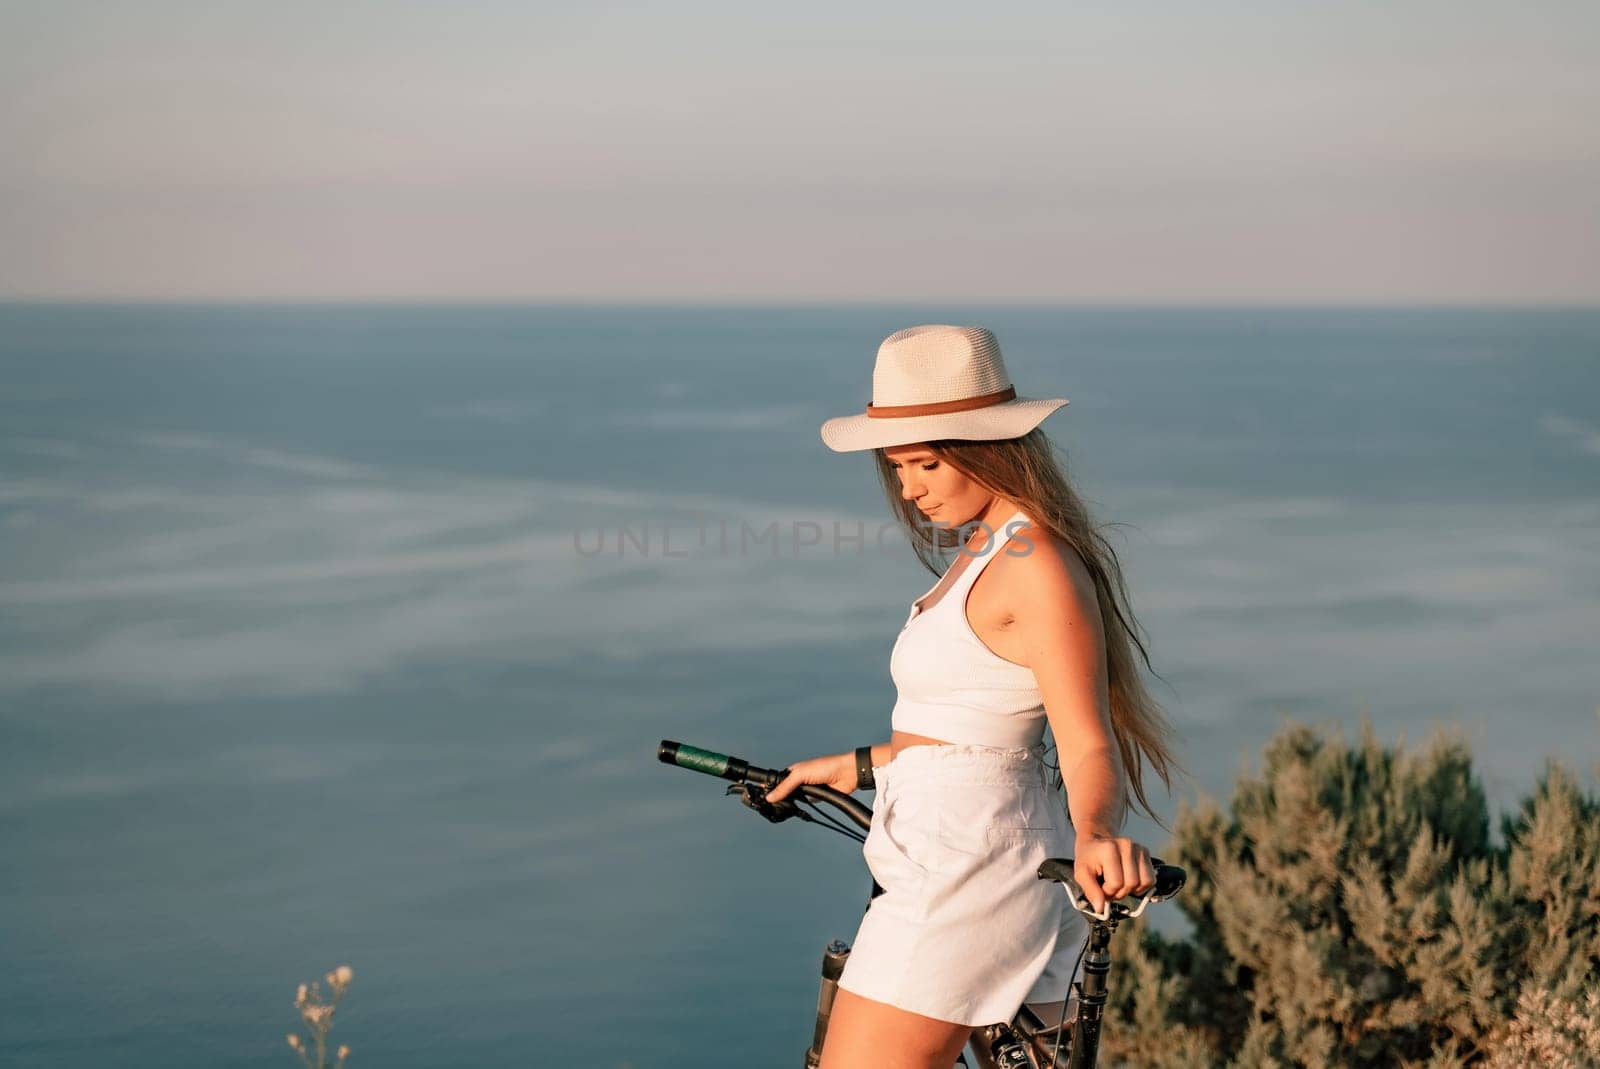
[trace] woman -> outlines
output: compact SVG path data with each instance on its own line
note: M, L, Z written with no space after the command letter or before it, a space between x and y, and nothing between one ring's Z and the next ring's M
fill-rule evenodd
M1065 1004L1088 926L1058 883L1037 879L1037 864L1049 856L1075 856L1075 875L1098 912L1106 900L1150 890L1155 877L1146 847L1117 834L1131 795L1153 817L1144 788L1145 761L1167 782L1174 763L1162 712L1141 686L1133 651L1139 644L1115 553L1098 533L1054 460L1038 423L1068 401L1017 397L992 334L984 328L931 325L899 330L880 345L866 414L829 419L820 433L834 451L873 450L880 475L921 559L937 575L935 548L959 547L959 558L912 608L890 658L897 695L890 741L795 763L767 798L778 801L806 782L879 792L863 853L883 893L872 901L857 933L833 1007L820 1069L951 1067L974 1026L1009 1020L1025 1001L1052 1022ZM1042 738L1047 721L1057 748L1059 779L1047 784Z

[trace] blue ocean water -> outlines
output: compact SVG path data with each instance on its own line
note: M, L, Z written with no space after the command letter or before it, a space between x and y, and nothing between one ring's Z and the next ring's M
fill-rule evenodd
M113 1064L290 1066L294 987L346 962L357 972L333 1035L354 1048L351 1066L594 1064L641 1069L796 1064L809 1038L821 946L852 935L869 887L857 844L796 822L772 827L723 796L720 783L656 764L655 743L669 737L776 765L888 737L888 653L910 600L932 584L903 544L872 537L889 515L867 457L828 452L817 424L865 405L876 342L911 322L982 322L996 331L1021 392L1072 400L1045 424L1117 547L1192 777L1169 806L1227 785L1285 716L1354 726L1366 714L1386 742L1456 724L1472 742L1492 798L1511 803L1555 753L1584 773L1600 755L1600 310L833 307L102 306L0 304L0 893L0 1064L68 1069Z

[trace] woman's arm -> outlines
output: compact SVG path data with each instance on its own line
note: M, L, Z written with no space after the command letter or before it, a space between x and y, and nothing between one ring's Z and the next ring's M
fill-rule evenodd
M777 784L766 792L768 802L779 802L803 784L824 784L846 793L859 789L854 750L810 759L788 766L790 772ZM891 743L886 742L871 745L872 763L875 767L887 763L891 756Z
M1112 746L1096 746L1083 752L1072 753L1058 743L1058 751L1068 798L1069 812L1078 837L1113 837L1120 828L1126 812L1124 782L1119 772L1120 764Z
M1154 871L1144 846L1117 834L1126 811L1126 788L1112 733L1103 628L1091 578L1073 553L1035 527L1024 530L1035 550L1013 562L1007 600L1014 606L1015 626L1040 689L1056 746L1076 838L1075 876L1097 911L1104 909L1105 898L1145 892L1154 885Z

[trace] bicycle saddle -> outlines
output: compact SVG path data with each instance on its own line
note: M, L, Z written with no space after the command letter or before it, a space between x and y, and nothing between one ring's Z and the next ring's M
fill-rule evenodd
M1103 921L1128 919L1140 915L1149 903L1162 901L1174 897L1186 883L1187 874L1181 867L1168 865L1158 858L1152 857L1151 862L1155 870L1156 884L1152 890L1139 898L1137 909L1129 909L1120 901L1108 903L1109 907L1105 915L1095 913L1085 893L1074 877L1074 860L1070 858L1048 858L1038 866L1037 878L1058 881L1066 886L1075 908L1087 915Z

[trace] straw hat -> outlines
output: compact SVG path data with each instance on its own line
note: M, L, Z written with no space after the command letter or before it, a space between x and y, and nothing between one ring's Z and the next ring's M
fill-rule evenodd
M1003 363L999 345L990 330L975 326L921 325L894 332L880 345L873 374L873 394L864 414L828 418L820 427L821 438L832 451L855 451L941 439L996 440L1023 436L1068 401L1064 399L1037 399L1018 396Z

